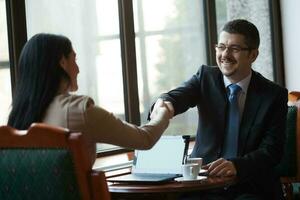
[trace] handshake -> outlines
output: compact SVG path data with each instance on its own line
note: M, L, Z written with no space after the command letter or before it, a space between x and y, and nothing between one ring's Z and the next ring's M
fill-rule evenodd
M160 118L165 115L167 115L170 120L174 115L174 110L173 106L171 102L162 100L163 99L158 99L156 102L150 115L150 119L152 120L153 119Z

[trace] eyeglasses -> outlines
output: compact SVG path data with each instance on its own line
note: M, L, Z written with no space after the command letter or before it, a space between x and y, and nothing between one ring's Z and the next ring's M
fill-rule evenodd
M238 45L227 46L222 44L216 44L215 47L216 51L220 52L224 52L226 49L230 52L235 53L239 53L241 51L245 51L252 50L252 48L244 48Z

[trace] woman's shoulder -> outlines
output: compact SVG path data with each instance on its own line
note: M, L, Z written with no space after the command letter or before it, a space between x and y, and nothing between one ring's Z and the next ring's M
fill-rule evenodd
M62 107L77 108L85 110L87 108L91 105L94 105L94 101L91 97L84 95L66 94L61 94L57 96L56 96L54 100L54 102L60 104Z
M43 122L48 123L54 125L61 126L67 128L73 128L70 124L70 120L72 121L76 121L76 123L80 121L84 121L84 117L83 116L89 104L93 105L95 103L94 102L90 97L83 95L64 94L60 94L60 95L55 96L51 103L47 109L44 117Z
M82 131L85 123L85 115L87 108L93 105L94 105L94 103L93 99L88 96L84 95L65 94L61 94L56 96L50 105L46 113L44 121L52 124L61 126L74 130Z

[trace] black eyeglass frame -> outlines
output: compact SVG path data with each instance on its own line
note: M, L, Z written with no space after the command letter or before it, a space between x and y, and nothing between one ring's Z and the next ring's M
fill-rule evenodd
M238 45L227 46L223 44L215 44L214 46L216 51L223 52L227 49L229 52L238 53L242 51L250 51L254 49L249 47L245 48L247 47L242 47Z

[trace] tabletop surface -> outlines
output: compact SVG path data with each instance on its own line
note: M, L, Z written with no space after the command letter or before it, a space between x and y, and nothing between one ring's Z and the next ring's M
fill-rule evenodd
M119 183L115 182L115 183L108 182L109 191L113 193L166 193L183 192L190 191L203 190L217 188L227 187L235 183L236 181L236 177L232 176L233 177L207 177L207 179L195 181L187 182L181 182L173 181L162 183L148 184L150 183L144 184L146 183Z

